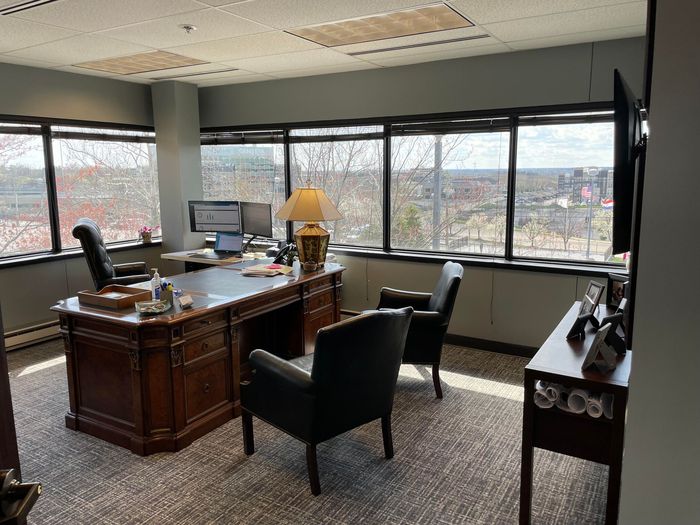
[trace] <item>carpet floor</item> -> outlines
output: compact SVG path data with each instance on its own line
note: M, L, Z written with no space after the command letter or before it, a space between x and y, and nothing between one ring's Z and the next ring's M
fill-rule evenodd
M64 414L68 406L66 371L60 339L7 354L23 474L27 481L41 481L45 490L30 515L30 524L359 524L517 524L519 499L522 410L522 375L527 359L446 345L442 368L444 400L435 399L429 368L405 365L401 368L392 418L395 458L384 460L379 420L319 445L318 456L322 495L313 498L308 485L303 444L255 419L256 454L248 458L243 454L240 418L229 422L177 453L165 453L144 457L64 427ZM539 450L535 454L533 517L534 524L564 524L603 523L607 467Z

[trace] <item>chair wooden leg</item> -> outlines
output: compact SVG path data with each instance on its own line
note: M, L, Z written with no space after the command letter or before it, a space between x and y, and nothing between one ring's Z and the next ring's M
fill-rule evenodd
M391 429L391 414L387 414L381 418L382 429L384 449L385 453L385 458L390 459L394 457L393 443Z
M321 493L316 451L316 445L306 445L306 455L308 475L312 493L315 497Z
M252 455L255 451L254 441L253 422L252 416L248 411L243 410L241 416L242 419L243 435L244 453L247 455Z
M432 367L432 373L434 386L436 393L436 397L441 400L443 397L439 374L439 363L434 363Z

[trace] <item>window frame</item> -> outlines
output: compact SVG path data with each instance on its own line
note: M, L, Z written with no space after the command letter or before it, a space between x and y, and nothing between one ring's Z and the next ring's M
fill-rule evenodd
M0 123L12 125L6 128L0 127L0 133L31 135L40 135L42 139L44 162L44 175L47 192L47 198L51 239L51 249L4 256L0 255L0 267L9 267L31 262L61 258L64 254L70 257L83 252L81 247L63 249L61 242L56 177L52 140L53 138L121 142L149 143L156 144L153 126L148 126L68 119L51 119L32 117L19 117L15 115L0 115ZM97 132L54 130L60 127L76 127L97 130L128 131L154 134L148 137L136 135L132 136ZM113 241L105 243L109 251L117 251L140 245L136 242L124 241Z
M210 127L202 128L202 134L223 133L252 133L263 130L278 130L282 132L285 153L284 160L286 196L290 196L291 180L289 158L290 144L297 142L316 142L337 140L378 139L383 140L382 248L366 246L330 243L335 251L352 255L433 262L451 259L477 266L509 269L513 268L558 273L603 276L610 270L625 272L623 263L557 259L513 256L513 239L515 228L515 200L518 136L518 127L530 125L606 122L613 121L613 101L594 102L440 113L362 118ZM391 248L391 138L400 134L426 134L440 130L450 133L461 131L509 131L506 208L505 255L477 254L457 252ZM290 132L297 129L356 127L364 125L382 125L384 131L363 134L303 136L290 136ZM292 239L292 226L288 223L287 240Z

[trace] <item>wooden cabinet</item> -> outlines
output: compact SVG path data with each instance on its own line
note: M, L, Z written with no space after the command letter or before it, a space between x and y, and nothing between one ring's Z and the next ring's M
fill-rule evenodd
M67 426L122 446L142 455L182 449L194 440L241 413L239 393L241 372L247 373L247 357L252 349L269 345L285 348L286 354L295 355L312 352L317 329L339 320L343 267L332 265L324 270L283 279L246 278L231 269L214 268L169 279L194 297L196 307L185 312L175 308L169 313L153 317L140 317L132 310L114 312L80 305L76 298L67 299L51 309L58 312L66 352L70 407L66 417Z

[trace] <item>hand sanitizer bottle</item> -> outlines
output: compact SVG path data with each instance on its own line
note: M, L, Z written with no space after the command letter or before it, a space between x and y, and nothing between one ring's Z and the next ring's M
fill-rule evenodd
M150 268L154 272L152 280L151 278L151 283L152 299L156 300L160 300L161 282L160 277L158 273L158 268Z

